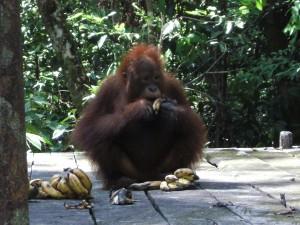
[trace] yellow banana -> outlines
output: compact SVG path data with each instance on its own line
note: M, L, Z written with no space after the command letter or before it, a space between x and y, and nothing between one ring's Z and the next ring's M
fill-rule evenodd
M158 113L160 109L160 107L162 100L163 99L159 98L155 100L152 106L153 109L155 114L159 114Z
M189 187L192 183L192 182L188 180L183 178L179 178L176 182L177 186L184 187Z
M166 181L162 181L160 185L160 190L165 191L169 191L170 189L167 182Z
M66 178L62 177L58 183L57 186L57 190L64 194L67 197L72 198L76 195L75 194L71 188L69 186L67 182Z
M59 174L54 174L49 180L50 184L54 179L60 178L62 176Z
M176 175L171 174L169 176L168 174L165 178L165 181L168 183L174 182L179 179L175 176Z
M191 174L193 175L185 175L180 178L183 178L190 181L194 181L199 179L199 177L195 174Z
M71 189L80 197L87 197L89 194L88 190L86 189L80 181L78 177L74 174L70 172L69 172L67 177L67 181Z
M172 182L167 184L170 190L177 190L178 187L176 182Z
M82 170L78 168L73 168L75 169L71 169L70 172L76 175L79 179L82 184L85 188L86 190L87 188L88 192L90 192L92 188L92 183L88 175Z
M195 174L194 171L189 168L179 168L181 169L177 169L174 173L175 176L179 178L183 177L184 176L190 176Z
M58 176L55 175L55 177L52 177L49 182L52 187L56 189L57 189L57 186L60 181L62 177L60 175Z
M42 187L38 187L38 193L36 197L36 198L40 199L44 199L49 197L49 195L45 192L42 190Z
M43 193L44 192L52 198L61 199L59 198L64 198L65 196L59 191L52 187L48 181L42 181L41 185L42 189Z

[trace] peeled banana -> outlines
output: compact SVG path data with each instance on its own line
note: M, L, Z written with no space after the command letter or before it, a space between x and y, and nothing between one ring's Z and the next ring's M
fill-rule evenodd
M152 106L153 109L155 114L159 114L158 113L160 109L160 107L162 100L161 98L157 98L154 102Z

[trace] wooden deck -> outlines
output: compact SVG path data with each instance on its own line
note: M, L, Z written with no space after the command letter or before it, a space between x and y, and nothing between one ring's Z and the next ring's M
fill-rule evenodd
M64 202L71 203L79 202L79 200L29 200L30 219L31 225L80 225L107 224L111 225L124 224L156 224L189 225L197 224L214 225L228 225L259 224L273 225L278 224L283 225L300 225L300 149L280 150L270 148L252 149L207 149L205 160L198 166L197 173L200 178L198 190L190 190L173 192L149 191L150 196L146 196L144 192L133 192L135 204L124 206L114 206L109 203L108 192L101 190L101 181L95 176L95 172L85 157L83 153L28 153L28 171L32 173L32 178L39 178L48 179L55 173L60 173L64 168L78 166L88 172L93 180L93 188L92 193L94 206L92 210L64 209ZM153 206L153 202L160 210L163 214L159 214Z

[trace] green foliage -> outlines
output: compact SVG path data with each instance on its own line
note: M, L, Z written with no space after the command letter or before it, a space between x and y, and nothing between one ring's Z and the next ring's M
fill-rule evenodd
M280 130L286 128L282 110L278 110L279 98L279 86L282 81L299 81L299 56L293 43L297 41L299 26L299 0L292 0L292 4L290 21L285 29L286 33L294 38L289 48L270 53L266 47L268 42L259 23L264 16L268 1L260 0L227 1L227 7L222 6L219 1L187 1L176 1L173 12L167 4L167 0L153 1L151 13L147 11L141 1L133 1L130 14L127 6L120 1L114 7L104 0L99 6L96 1L60 1L66 13L68 25L79 46L80 55L87 75L93 83L90 87L91 95L84 97L85 102L93 97L99 84L110 74L114 72L123 54L135 43L153 41L162 48L168 70L175 72L185 85L188 97L194 109L202 114L208 127L211 140L215 131L219 128L216 119L216 109L220 101L225 108L226 136L230 145L243 146L271 145ZM45 30L35 4L29 0L23 0L22 5L22 29L24 37L24 61L27 141L29 149L59 151L64 150L68 144L68 137L78 116L71 101L60 66ZM226 101L221 100L213 88L213 79L215 75L226 76ZM298 86L291 90L291 95L299 97Z
M291 8L291 15L290 20L284 31L286 33L290 36L294 37L293 41L296 41L297 35L300 30L300 0L291 0L291 1L293 4Z

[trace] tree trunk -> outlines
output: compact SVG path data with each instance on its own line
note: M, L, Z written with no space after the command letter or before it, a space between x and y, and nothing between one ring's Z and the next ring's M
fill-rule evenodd
M205 76L206 79L209 84L209 93L215 100L215 109L214 128L210 134L213 146L218 147L224 147L230 144L228 139L230 139L228 130L227 117L226 107L227 91L227 74L212 73ZM218 70L218 68L227 68L227 54L223 54L219 49L212 48L212 55L215 55L215 59L216 64L213 70ZM219 8L225 15L227 11L227 0L219 1Z
M170 20L171 19L172 19L175 13L175 6L176 4L174 0L166 0L166 13Z
M276 51L287 48L289 42L288 38L283 31L289 21L290 17L290 1L274 0L268 0L265 8L264 9L263 16L261 20L261 25L265 36L267 40L266 45L268 51L271 52Z
M152 1L148 0L145 0L145 4L146 12L148 17L147 21L148 37L148 43L155 43L156 38L154 34L156 33L151 29L153 29L152 25L153 15L153 10Z
M24 104L24 86L22 74L21 26L20 23L20 1L16 0L2 0L0 3L0 90L0 169L1 173L0 180L0 224L13 225L24 225L29 224L27 200L28 188L27 165L26 158Z
M37 0L37 4L44 23L51 40L54 48L57 52L61 62L63 71L65 77L66 85L69 91L74 105L80 111L82 108L82 98L88 93L88 89L84 84L88 84L88 80L85 75L80 57L77 51L77 45L69 30L66 26L66 19L63 13L61 8L56 0Z

